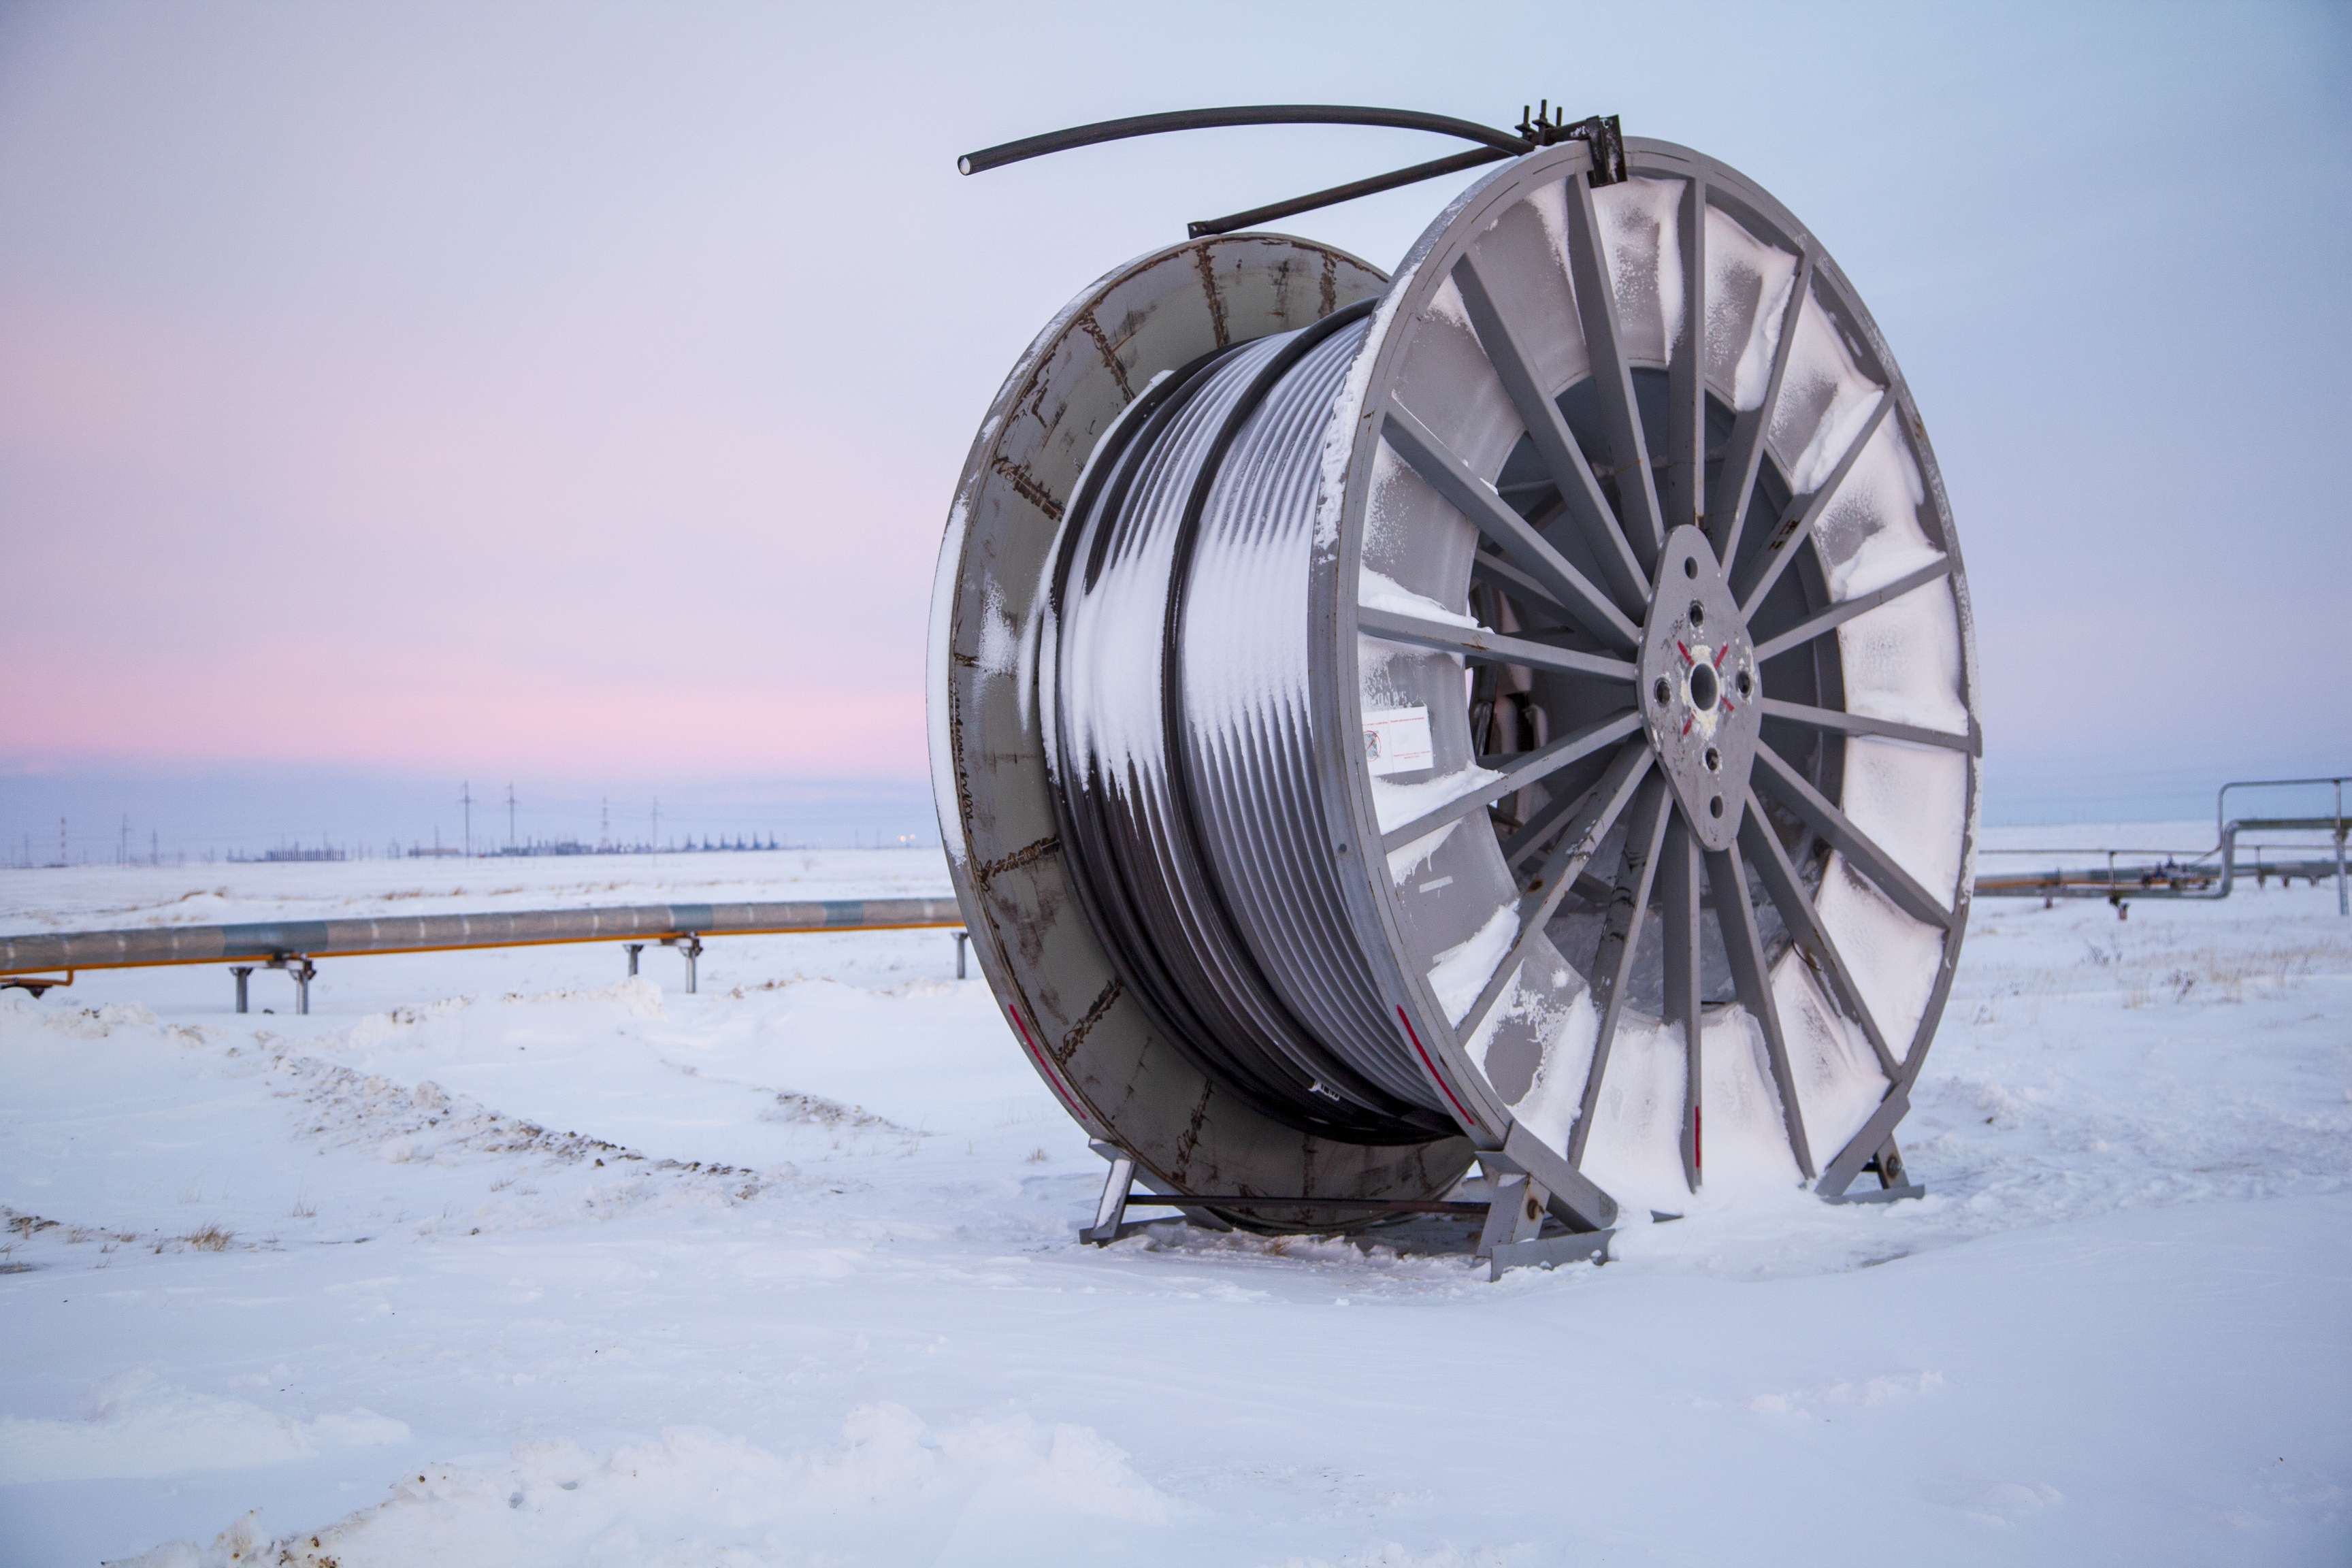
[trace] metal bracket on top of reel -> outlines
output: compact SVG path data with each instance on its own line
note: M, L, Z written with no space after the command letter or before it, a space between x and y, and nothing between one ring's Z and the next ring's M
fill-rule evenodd
M1564 142L1584 142L1593 152L1592 184L1605 187L1626 178L1625 150L1618 116L1595 116L1570 122L1546 100L1531 110L1525 106L1515 132L1424 112L1343 105L1267 105L1204 109L1143 115L1068 128L975 151L958 159L959 172L968 175L1039 156L1115 140L1191 130L1301 123L1328 123L1433 132L1481 143L1476 149L1216 218L1192 221L1187 237L1196 239L1231 233L1345 202L1458 173Z

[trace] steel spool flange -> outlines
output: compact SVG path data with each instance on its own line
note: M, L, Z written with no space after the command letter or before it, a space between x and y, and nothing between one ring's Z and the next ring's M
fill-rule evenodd
M1349 881L1409 1027L1480 1142L1523 1130L1617 1197L1666 1207L1706 1175L1707 1127L1718 1129L1717 1176L1843 1190L1899 1119L1948 992L1966 921L1977 817L1979 736L1968 597L1948 505L1910 395L1859 298L1808 231L1743 175L1685 148L1629 140L1625 183L1595 189L1580 146L1522 157L1470 189L1431 226L1400 269L1351 380L1361 391L1332 546L1315 581L1322 733L1352 737L1380 714L1426 708L1436 777L1463 781L1433 804L1426 778L1378 781L1357 746L1327 749L1326 787L1348 800L1359 875ZM1489 683L1484 743L1459 693L1465 664ZM1494 736L1505 697L1517 697L1517 735Z
M935 580L931 622L930 751L943 837L977 959L1020 1046L1060 1102L1091 1135L1133 1153L1143 1172L1169 1191L1381 1199L1433 1197L1453 1185L1471 1160L1465 1137L1422 1135L1403 1142L1357 1143L1301 1133L1218 1083L1185 1053L1127 982L1089 921L1060 828L1038 685L1038 659L1064 516L1097 445L1128 408L1166 377L1223 348L1306 326L1385 289L1381 272L1331 247L1282 237L1248 235L1192 242L1144 256L1097 279L1044 329L1009 374L976 437L957 490ZM1328 1214L1265 1209L1226 1218L1276 1230L1328 1222Z
M1946 997L1968 914L1980 753L1968 596L1948 503L1910 395L1861 301L1811 235L1744 176L1685 148L1633 140L1623 183L1594 187L1584 145L1557 145L1505 164L1447 207L1387 286L1371 268L1306 242L1260 236L1173 248L1109 275L1046 330L1007 383L968 463L942 558L934 616L933 757L951 865L982 963L1030 1057L1076 1119L1179 1190L1419 1198L1450 1185L1474 1148L1516 1148L1591 1219L1621 1200L1671 1209L1707 1175L1738 1184L1810 1181L1832 1196L1888 1144ZM1381 300L1330 418L1307 597L1316 773L1351 921L1430 1097L1467 1136L1349 1144L1251 1111L1174 1045L1121 983L1059 855L1047 752L1036 730L1035 623L1061 514L1095 442L1152 379L1254 335L1286 331L1374 295ZM1428 739L1403 758L1370 754L1397 726Z

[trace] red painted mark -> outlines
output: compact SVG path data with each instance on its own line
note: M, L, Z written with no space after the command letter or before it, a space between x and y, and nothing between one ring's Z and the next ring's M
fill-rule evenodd
M1718 670L1727 654L1729 646L1727 641L1716 654L1712 662Z
M1024 1047L1053 1089L1069 1110L1083 1122L1086 1119L1071 1094L1066 1090L1058 1076L1034 1040L1016 1010L1009 1004L1004 1007Z
M1475 1126L1479 1122L1464 1107L1423 1047L1403 1009L1400 1005L1397 1014L1414 1049L1457 1113L1465 1122Z
M1724 699L1721 703L1724 712L1727 715L1736 711L1736 706L1727 699Z
M1681 734L1685 737L1690 733L1695 722L1695 714L1686 717L1685 724L1682 729Z
M1675 646L1685 664L1690 665L1695 663L1693 657L1685 645L1677 640Z

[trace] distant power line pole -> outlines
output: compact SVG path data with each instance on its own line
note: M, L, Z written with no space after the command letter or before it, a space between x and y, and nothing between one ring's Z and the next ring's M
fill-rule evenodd
M653 801L652 820L652 838L651 848L658 853L660 846L659 821L660 812L657 795Z
M469 781L466 781L461 786L460 803L464 809L464 851L467 858L471 858L473 854L470 824L470 811L472 804Z
M600 797L600 833L598 848L603 849L609 847L610 834L609 820L609 797Z
M160 848L159 835L157 831L151 829L151 866L160 866Z
M516 826L516 815L517 800L513 784L509 782L507 793L507 804L509 818L509 827L508 846L510 849L517 847Z
M59 820L58 841L58 865L62 867L68 863L68 828L67 818L62 816Z

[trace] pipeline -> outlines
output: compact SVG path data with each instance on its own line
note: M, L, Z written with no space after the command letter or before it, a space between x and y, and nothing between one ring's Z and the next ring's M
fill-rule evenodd
M320 921L276 921L0 936L0 976L51 972L378 955L615 941L651 942L713 936L961 927L965 922L956 900L939 898L667 904Z
M2048 871L1980 876L1973 887L1980 897L2104 899L2122 913L2128 900L2137 899L2215 901L2231 897L2239 869L2238 838L2242 834L2274 832L2322 833L2332 838L2333 858L2256 865L2258 876L2279 875L2284 885L2298 875L2315 881L2332 873L2338 894L2339 915L2352 915L2352 877L2347 877L2347 847L2348 823L2343 808L2343 790L2352 774L2298 779L2231 781L2216 793L2216 847L2175 862L2168 855L2162 863L2130 871L2117 868L2116 857L2158 851L2102 850L2001 850L1984 853L2010 855L2095 853L2105 856L2105 867L2056 868ZM2233 790L2332 787L2336 797L2331 816L2225 818L2228 797Z

